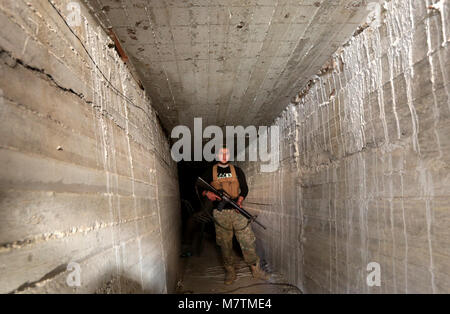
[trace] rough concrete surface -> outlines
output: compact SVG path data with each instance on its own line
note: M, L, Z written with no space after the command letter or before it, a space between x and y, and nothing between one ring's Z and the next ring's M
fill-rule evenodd
M297 104L291 104L274 123L281 129L280 157L281 163L277 172L261 174L258 163L246 163L241 166L248 172L250 192L245 204L269 227L269 232L256 229L265 257L274 268L288 276L289 282L296 284L306 293L450 293L450 195L448 187L450 182L450 80L449 24L450 6L449 2L398 0L384 3L379 26L372 24L357 35L335 54L327 66L300 94ZM381 286L368 287L366 279L368 275L367 264L375 262L381 266Z
M143 84L149 92L165 126L169 130L179 124L192 126L194 117L203 117L205 125L230 125L269 124L289 103L290 99L321 67L336 49L349 38L368 14L367 1L363 0L187 0L141 0L137 1L85 0L88 6L106 28L112 28L139 73Z
M0 2L0 87L1 91L0 116L0 241L0 293L36 293L151 292L170 292L175 288L178 265L179 219L178 188L176 166L169 155L169 144L153 109L149 98L134 80L129 69L111 46L111 41L85 8L81 6L81 25L72 27L74 35L56 10L66 18L68 1L54 1L55 8L47 1L11 1ZM66 268L71 261L80 265L81 287L72 287L65 283L71 271Z
M268 264L264 268L270 275L270 279L266 281L253 278L249 267L244 261L240 252L235 251L235 267L237 279L232 285L224 285L225 271L222 262L220 247L215 244L215 239L207 239L205 241L205 246L200 255L196 255L184 260L184 274L178 283L177 292L181 294L281 294L302 294L299 289L286 281L283 275L267 268Z

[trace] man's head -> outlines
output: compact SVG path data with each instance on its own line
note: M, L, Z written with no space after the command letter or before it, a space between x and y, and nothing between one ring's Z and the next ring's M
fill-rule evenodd
M230 159L230 153L229 149L225 146L221 148L220 148L217 154L217 160L219 163L224 165L227 164Z

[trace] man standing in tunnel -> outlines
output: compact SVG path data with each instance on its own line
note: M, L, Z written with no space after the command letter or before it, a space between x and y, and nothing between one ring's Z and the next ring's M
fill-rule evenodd
M232 284L236 278L236 274L233 259L233 235L235 235L240 245L245 262L249 265L254 278L266 280L270 277L260 268L260 260L256 253L255 242L256 238L251 228L249 221L230 205L221 203L220 197L210 191L205 190L201 193L212 202L214 206L213 215L215 220L216 240L221 249L224 265L226 271L225 280L226 285ZM229 163L230 157L230 152L225 146L218 150L217 159L218 163L204 173L202 178L207 182L211 182L211 185L218 190L222 190L228 193L240 207L248 193L248 188L244 172L239 168Z

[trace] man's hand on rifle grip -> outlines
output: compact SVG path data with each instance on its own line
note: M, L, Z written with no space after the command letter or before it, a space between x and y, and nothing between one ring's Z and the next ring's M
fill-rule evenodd
M216 200L220 201L222 199L219 196L214 193L210 191L207 191L203 194L211 201L216 201Z

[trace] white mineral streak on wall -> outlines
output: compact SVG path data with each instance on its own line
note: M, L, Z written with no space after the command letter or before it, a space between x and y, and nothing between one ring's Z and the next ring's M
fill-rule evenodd
M412 50L415 31L414 19L414 15L411 1L393 1L385 3L385 9L391 14L387 14L385 22L392 41L390 45L390 49L387 54L390 60L390 65L396 69L391 69L390 73L401 73L405 76L407 92L408 105L411 113L412 125L412 138L414 150L420 153L420 149L418 140L419 124L417 113L413 102L412 85L414 77L413 60L413 50Z
M105 170L106 182L106 192L105 194L108 198L108 202L110 214L110 218L113 222L115 218L114 207L114 192L111 187L112 177L117 172L112 169L112 160L108 157L115 158L115 152L114 143L109 143L113 133L109 131L105 122L104 114L106 115L108 111L107 104L112 104L111 99L104 99L112 96L104 89L106 88L104 79L98 69L93 65L91 65L92 87L94 94L93 108L99 108L99 114L93 109L94 119L94 123L99 123L99 133L101 137L100 143L102 148L103 166ZM84 26L88 43L89 51L95 62L103 70L107 68L103 65L105 59L104 52L99 50L105 42L102 43L98 34L89 24L85 19ZM118 227L119 235L116 235L115 228L111 228L112 248L114 251L116 268L114 273L118 278L121 273L119 250L118 243L116 238L120 238L120 224ZM120 280L118 282L118 290L121 291ZM118 184L116 175L116 192L117 193ZM111 150L112 157L107 153ZM94 128L97 134L97 126ZM120 213L118 217L120 220Z
M274 174L261 174L253 163L242 163L250 182L250 193L247 199L247 206L258 214L269 227L267 232L254 228L261 243L259 249L270 264L287 274L291 282L296 284L306 292L362 293L450 292L450 254L443 238L448 239L448 206L449 194L447 186L450 179L448 168L449 140L448 127L450 114L448 86L448 45L440 45L442 38L446 38L446 21L440 18L449 14L449 8L446 2L400 0L386 2L383 7L380 23L374 23L353 38L333 56L334 69L315 77L308 89L304 90L298 104L290 104L274 123L280 127L280 169ZM370 287L366 285L367 265L370 261L381 264L381 287ZM296 265L289 264L291 256L297 256ZM439 13L430 14L433 6L439 6ZM434 220L438 213L441 221Z
M448 12L446 12L446 8L447 2L446 0L439 0L432 4L431 4L427 1L428 8L436 10L438 10L441 17L442 27L442 37L443 43L442 41L442 46L445 47L450 40L450 39L447 35L447 16Z

